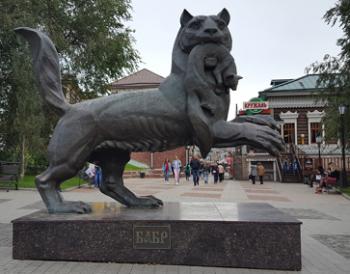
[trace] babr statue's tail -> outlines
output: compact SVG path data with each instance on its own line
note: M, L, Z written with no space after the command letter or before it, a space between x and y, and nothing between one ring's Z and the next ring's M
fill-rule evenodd
M62 115L70 109L70 105L66 101L62 89L60 73L59 61L57 52L53 43L45 34L37 30L25 27L15 28L15 32L24 37L30 43L33 62L33 67L36 79L38 83L41 95L45 102L54 108L54 110L58 115Z

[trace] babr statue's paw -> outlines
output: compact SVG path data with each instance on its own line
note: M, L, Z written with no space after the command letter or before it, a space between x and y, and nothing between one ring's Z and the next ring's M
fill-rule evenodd
M242 145L249 145L254 147L263 149L267 151L272 155L279 156L280 152L284 151L285 145L283 140L279 132L274 129L274 124L267 123L264 125L259 124L250 122L244 122L241 120L238 122L227 122L223 120L217 122L213 125L213 129L214 143L213 147L232 147Z
M252 142L255 142L255 146L264 149L274 156L279 156L281 152L285 150L285 144L283 139L279 132L275 130L268 126L256 125L247 123L246 127L247 126L255 126L256 128L256 139Z
M75 213L84 214L92 212L91 207L89 204L79 201L65 201L60 203L59 203L52 205L54 206L48 207L49 214L50 213Z
M271 116L267 115L253 115L249 116L247 115L245 116L238 116L231 122L244 123L251 123L259 125L267 126L275 130L279 130L279 127L276 122Z
M136 208L157 208L161 206L163 206L163 202L159 199L153 196L153 195L150 195L146 196L142 196L137 198L133 204L129 205L129 207Z

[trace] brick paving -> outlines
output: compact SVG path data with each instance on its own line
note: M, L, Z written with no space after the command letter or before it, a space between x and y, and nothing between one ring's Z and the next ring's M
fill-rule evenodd
M321 219L325 220L329 220L334 221L332 220L337 220L339 221L340 219L334 217L314 209L309 209L291 208L278 208L282 211L298 219L310 219L321 220Z
M311 237L317 240L326 246L334 250L334 251L348 259L350 259L350 235L318 235L316 234Z
M289 198L277 196L260 195L252 195L248 194L247 196L249 200L267 201L275 201L286 202L290 202Z
M0 274L15 273L58 273L62 274L93 273L105 274L109 273L128 274L166 274L170 273L183 274L214 274L259 273L284 274L288 273L323 274L335 273L344 274L350 274L350 201L340 195L332 194L315 195L313 189L301 184L286 184L266 182L262 185L253 185L246 181L227 181L214 185L212 179L207 186L202 181L199 187L193 187L192 181L187 182L183 179L179 185L175 185L173 181L169 185L165 185L162 179L127 179L125 184L137 193L159 192L155 195L165 201L174 202L210 202L214 201L231 202L266 202L294 216L302 221L302 257L303 269L299 272L209 267L160 265L77 262L45 261L21 261L12 259L12 229L11 220L33 212L43 207L39 194L35 191L27 191L23 190L6 192L0 190ZM112 200L95 189L85 188L63 192L64 198L68 200L99 201L111 202Z
M261 189L244 189L245 192L250 193L257 193L272 194L279 194L279 192L273 190Z
M12 245L12 225L10 224L4 224L0 223L0 247L11 247Z
M221 197L221 194L205 193L186 192L182 194L181 195L181 196L192 197L209 198L215 198L217 199Z

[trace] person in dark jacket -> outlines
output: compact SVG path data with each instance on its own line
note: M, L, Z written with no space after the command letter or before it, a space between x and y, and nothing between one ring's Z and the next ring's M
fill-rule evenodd
M190 162L191 171L192 173L194 186L199 185L199 170L201 166L201 164L197 156L193 156L191 161Z
M208 163L204 162L202 168L202 172L205 185L206 184L208 184L210 169L210 167Z
M252 180L252 184L255 184L255 182L257 174L257 166L255 164L251 164L250 179Z
M213 175L214 179L214 184L217 184L219 178L219 174L218 165L216 164L212 166L212 171L211 171Z
M189 163L187 163L185 169L186 182L187 181L189 181L189 178L191 174L191 168Z

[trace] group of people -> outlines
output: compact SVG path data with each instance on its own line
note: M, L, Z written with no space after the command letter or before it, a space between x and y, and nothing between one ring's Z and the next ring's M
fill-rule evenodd
M265 169L261 162L257 162L259 163L257 165L253 164L251 164L251 169L250 173L249 178L252 182L252 184L255 184L257 175L259 178L260 184L263 184L263 178L265 174Z
M102 181L102 172L101 167L93 163L88 163L88 164L87 168L85 168L82 174L82 178L86 180L90 186L92 185L96 187L99 187Z
M339 179L340 173L332 163L327 164L329 165L326 171L324 170L323 166L319 166L316 171L315 174L314 178L313 178L317 185L316 188L315 193L317 194L321 194L322 192L326 192L328 187L331 185L335 185L338 179Z
M284 160L283 167L283 173L286 174L297 174L299 167L298 162L296 160L292 161L290 161Z
M174 159L171 163L169 159L165 159L165 160L162 166L162 170L164 177L164 181L167 185L169 183L169 179L172 173L174 175L175 183L178 184L179 184L180 180L180 174L182 167L181 159L180 161L178 158L178 156L175 156L175 161Z
M211 174L213 175L214 183L215 184L224 180L225 169L224 165L218 162L215 164L211 164L208 162L201 160L198 156L194 155L190 161L190 162L185 165L184 169L184 173L187 181L189 181L192 174L193 182L194 186L199 185L200 178L203 178L205 184L208 184L209 180L209 175ZM175 155L175 160L171 162L166 158L162 166L162 170L164 177L164 183L169 185L169 179L172 173L175 180L175 184L179 184L180 180L180 175L183 168L180 160Z

